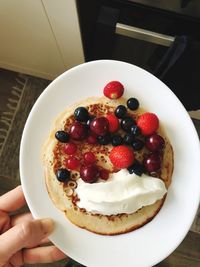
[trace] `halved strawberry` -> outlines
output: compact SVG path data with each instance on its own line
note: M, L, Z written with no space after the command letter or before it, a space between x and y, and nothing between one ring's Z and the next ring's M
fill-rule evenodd
M106 117L109 123L109 132L113 133L117 131L119 127L119 121L117 117L113 114L109 114L107 115L106 116Z
M108 83L104 88L103 92L105 96L111 99L117 99L121 97L123 95L124 91L124 86L118 81L112 81Z
M150 135L154 133L158 130L159 124L159 120L156 114L148 112L147 112L140 115L137 121L137 126L141 129L141 133L145 136L146 136Z
M111 151L109 157L111 162L116 168L120 169L127 168L133 164L134 160L134 153L133 149L127 146L122 145L114 147Z

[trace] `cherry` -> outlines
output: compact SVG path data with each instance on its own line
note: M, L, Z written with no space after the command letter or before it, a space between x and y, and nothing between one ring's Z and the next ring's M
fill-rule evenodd
M146 147L151 151L153 152L155 151L162 150L164 148L165 142L163 138L159 135L158 134L154 134L148 137L147 138L145 142Z
M96 166L94 165L83 166L85 165L81 166L80 171L80 176L84 182L91 183L92 183L96 182L99 176L99 172Z
M75 140L82 140L86 137L87 133L87 131L86 126L77 121L75 122L71 125L69 133L70 133L70 137Z
M102 136L106 134L108 132L109 128L109 124L108 120L104 117L98 117L100 118L96 118L91 121L90 126L91 131L98 135Z
M155 172L160 170L161 166L161 161L160 156L156 153L152 153L148 155L147 154L145 158L144 159L144 163L143 161L144 166L149 173Z
M77 150L77 145L73 143L68 143L66 144L65 144L63 148L63 152L69 155L73 155Z
M66 167L71 170L76 170L79 166L80 162L79 161L76 157L72 156L70 157L66 160Z
M96 158L93 152L86 152L85 154L84 152L83 159L84 157L84 162L87 164L93 164L96 160Z

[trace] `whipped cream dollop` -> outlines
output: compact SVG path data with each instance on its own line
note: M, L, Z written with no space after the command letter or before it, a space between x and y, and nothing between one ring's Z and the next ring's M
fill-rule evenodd
M161 179L149 176L145 174L141 176L137 176L135 173L131 174L125 169L123 169L118 172L110 174L108 181L100 181L91 184L84 182L80 177L77 181L77 185L76 192L79 198L77 205L79 208L83 208L87 211L92 213L106 215L113 215L125 213L128 214L132 213L136 211L144 206L153 204L154 203L165 195L167 191L164 183Z

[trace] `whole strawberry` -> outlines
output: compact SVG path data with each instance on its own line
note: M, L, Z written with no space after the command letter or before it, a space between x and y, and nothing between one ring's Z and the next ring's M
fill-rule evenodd
M159 120L156 114L148 112L147 112L140 115L137 121L137 126L140 128L142 135L146 136L150 135L154 133L158 130L159 126Z
M103 91L104 95L110 99L117 99L121 97L123 95L124 91L124 86L118 81L112 81L110 82L105 86Z
M122 145L114 147L111 151L109 157L111 162L114 166L115 167L119 169L128 168L133 163L134 159L134 151L130 147Z

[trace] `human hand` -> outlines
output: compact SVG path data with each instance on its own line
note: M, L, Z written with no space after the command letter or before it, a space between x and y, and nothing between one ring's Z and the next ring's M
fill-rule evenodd
M49 243L47 236L53 231L54 225L52 220L48 219L34 220L30 213L26 213L18 215L12 216L8 214L24 206L26 202L23 194L21 186L18 187L0 197L0 267L16 267L20 266L24 264L47 263L52 262L63 259L67 256L53 245L45 246L41 246L42 244Z

